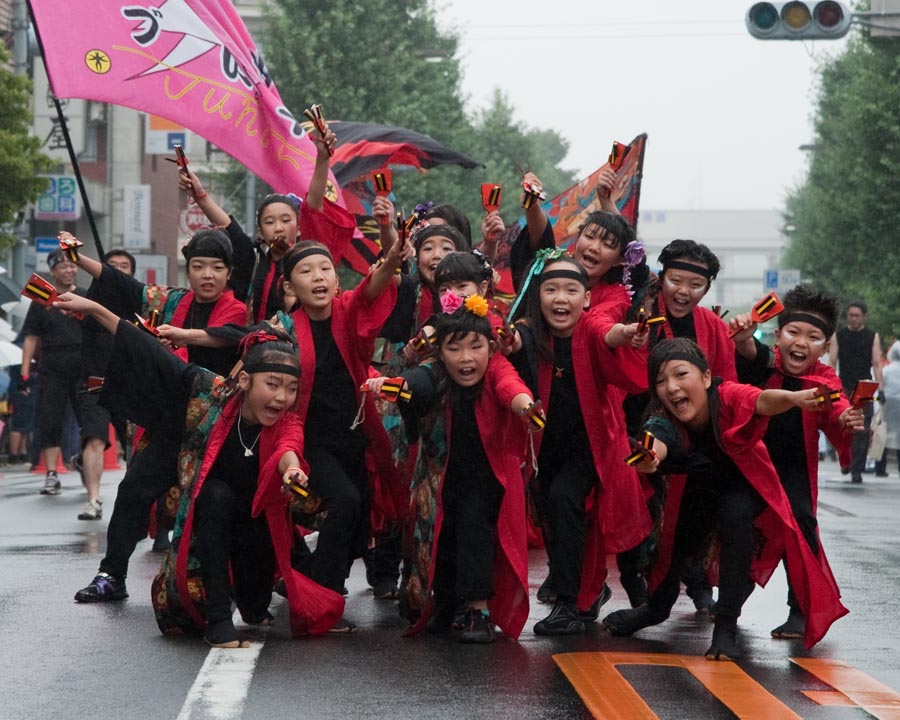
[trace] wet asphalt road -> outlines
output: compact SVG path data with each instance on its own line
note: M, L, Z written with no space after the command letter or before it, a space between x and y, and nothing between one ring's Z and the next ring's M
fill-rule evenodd
M489 647L462 646L447 638L404 639L395 603L373 600L358 562L350 579L346 616L360 625L356 634L291 641L285 608L277 611L277 626L255 643L248 667L209 667L217 659L200 640L159 636L150 606L149 585L161 559L144 540L133 557L128 582L131 598L123 603L83 606L72 602L74 591L90 582L105 547L105 522L82 522L75 518L85 498L76 473L62 475L63 493L55 498L36 494L43 478L5 467L0 484L0 604L2 697L0 719L163 718L592 718L675 718L796 717L835 720L875 717L900 719L900 478L877 479L867 474L863 486L851 486L833 464L823 465L820 481L820 521L823 543L851 614L835 624L824 641L807 653L799 641L773 641L768 631L786 618L784 579L779 571L765 590L757 590L746 605L739 630L745 657L739 664L696 662L708 645L712 626L682 597L669 621L629 639L610 638L594 626L583 636L555 639L537 638L530 629L549 609L533 601L530 620L518 643L502 638ZM540 583L546 566L541 552L531 554L532 593ZM111 512L118 472L105 476L103 494L107 514ZM613 597L606 610L627 606L614 569L611 574ZM800 666L804 658L815 658L821 680Z

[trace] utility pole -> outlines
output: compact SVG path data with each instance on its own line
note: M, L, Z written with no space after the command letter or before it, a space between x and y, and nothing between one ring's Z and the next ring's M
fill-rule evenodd
M26 0L15 0L13 26L14 73L18 75L28 75L29 47L28 35L29 25L29 18ZM25 266L26 252L30 241L31 217L29 208L28 215L22 213L22 219L14 231L17 237L17 241L12 248L12 265L9 269L12 280L17 284L24 285L26 278L26 270Z

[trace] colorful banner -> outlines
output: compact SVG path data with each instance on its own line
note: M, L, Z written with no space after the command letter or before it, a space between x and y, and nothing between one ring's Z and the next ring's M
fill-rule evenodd
M609 166L605 163L585 179L541 205L552 226L557 246L569 248L577 237L577 230L589 213L601 209L596 193L597 179L600 173ZM617 182L612 195L619 211L637 229L643 161L647 138L647 134L641 134L631 142L621 166L617 172ZM509 301L515 296L509 264L509 251L525 222L523 216L519 221L506 228L498 242L494 266L501 280L495 286L496 296Z
M187 127L224 150L278 191L305 195L314 167L316 148L299 122L283 103L260 54L231 2L208 0L165 0L157 4L137 4L119 0L30 0L53 91L59 98L75 97L111 103L154 114ZM340 202L340 190L332 175L328 196Z
M558 246L567 247L577 238L577 229L589 213L600 208L600 204L596 194L597 176L608 166L608 162L586 178L544 204L543 208L551 223ZM641 134L632 140L621 166L617 172L617 181L612 196L620 213L627 218L637 231L638 211L643 162L647 138L647 134Z

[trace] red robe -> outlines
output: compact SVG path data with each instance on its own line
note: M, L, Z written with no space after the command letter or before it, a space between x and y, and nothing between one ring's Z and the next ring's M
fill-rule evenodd
M637 472L623 462L630 452L621 402L624 394L616 385L631 387L623 376L604 340L610 324L594 309L581 316L572 338L572 359L578 395L595 469L600 480L600 486L588 496L585 509L588 522L580 587L577 602L580 609L587 610L599 596L606 578L606 553L617 553L633 548L651 532L652 525ZM550 405L553 363L538 360L538 394L546 410ZM535 456L539 456L542 435L534 435ZM526 482L533 472L532 464L525 463Z
M787 497L762 441L769 419L755 414L756 402L762 390L756 387L724 381L718 388L720 407L718 419L723 450L731 457L740 471L768 505L755 523L763 534L765 544L762 557L755 561L750 575L761 585L766 582L783 555L787 558L787 568L791 585L807 620L805 643L808 649L822 639L832 623L849 612L840 602L840 596L821 547L818 557L813 553L796 522ZM649 583L651 593L668 573L683 490L687 479L687 475L668 475L668 485L657 558L652 568Z
M518 638L528 617L528 560L524 487L520 468L525 456L525 430L521 419L510 412L510 404L514 396L521 393L531 394L511 364L498 352L491 357L484 379L482 392L475 402L475 416L492 472L504 489L497 522L497 544L493 570L494 596L487 602L491 618L508 637ZM446 468L444 464L436 494L436 507L426 592L431 597L443 515L441 497ZM436 412L443 412L446 437L447 459L451 442L452 412L451 403L445 401L443 409ZM430 600L417 621L406 634L415 635L424 629L432 609ZM420 442L420 453L434 451L433 442ZM416 511L422 512L422 503L416 503Z
M395 282L389 282L384 292L370 303L365 298L364 291L370 281L370 275L351 291L341 293L332 301L331 331L342 358L357 388L363 385L368 377L375 339L396 303L397 289ZM368 440L368 464L376 470L372 489L373 504L389 519L394 520L403 516L408 501L393 461L389 438L381 422L372 394L357 389L357 398L363 409L362 429ZM315 377L316 356L309 318L301 307L290 315L290 320L298 343L302 370L302 381L298 397L297 412L305 422Z

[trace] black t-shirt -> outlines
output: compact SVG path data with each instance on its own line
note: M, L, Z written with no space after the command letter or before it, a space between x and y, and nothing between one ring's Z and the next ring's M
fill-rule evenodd
M78 355L81 349L83 337L81 320L65 315L58 309L46 307L36 302L32 302L28 310L22 331L24 336L34 336L40 338L41 357L40 366L52 366L64 358L67 364L74 355L76 364L80 362ZM74 293L84 296L85 290L76 287Z
M239 416L230 430L210 471L209 475L226 483L236 493L236 506L250 508L256 490L259 471L259 437L262 430L262 424L248 424ZM253 454L246 456L246 448L250 448Z
M365 446L365 439L360 427L350 430L357 412L357 397L356 386L335 342L331 329L331 318L319 321L310 320L316 360L315 378L311 392L306 421L306 441L309 446L350 453L358 451Z
M572 359L572 342L571 338L554 338L553 345L554 357L549 405L547 409L547 422L541 444L539 466L552 457L561 461L577 455L584 460L590 460L591 453L577 390Z
M474 403L482 390L482 383L470 388L462 388L454 386L449 389L449 400L452 404L452 416L450 433L450 449L447 464L446 487L451 489L457 485L472 487L486 486L495 481L476 420Z
M871 379L872 353L875 332L865 327L858 331L853 331L845 327L837 330L838 350L838 365L839 375L846 393L851 394L860 379Z

